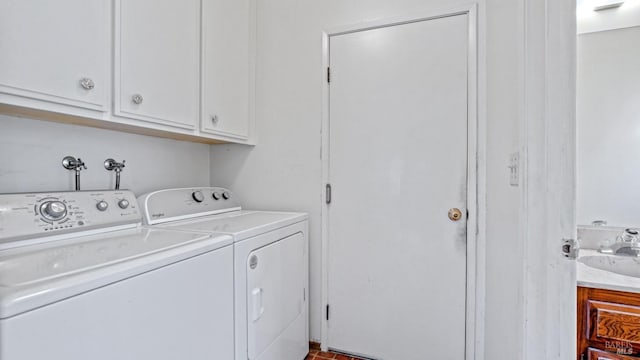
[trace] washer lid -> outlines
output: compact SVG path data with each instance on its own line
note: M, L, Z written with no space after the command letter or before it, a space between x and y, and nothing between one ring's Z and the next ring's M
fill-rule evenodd
M0 251L0 318L6 318L42 306L148 271L209 251L228 245L233 242L232 237L226 235L214 236L196 233L157 229L135 228L135 229L115 231L101 234Z
M245 211L244 210L218 215L206 216L198 218L168 223L161 225L174 229L212 233L222 233L229 234L234 236L234 241L238 241L261 234L299 222L307 219L308 215L304 213L276 212L266 211Z

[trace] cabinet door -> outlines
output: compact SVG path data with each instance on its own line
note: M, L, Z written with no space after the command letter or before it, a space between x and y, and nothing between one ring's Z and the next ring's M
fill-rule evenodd
M32 0L26 1L6 0L0 2L0 94L16 95L28 99L44 100L48 102L95 110L106 110L108 88L109 54L110 0Z
M636 357L627 356L616 353L607 352L595 349L588 349L588 360L637 360Z
M589 343L598 347L609 351L614 350L622 350L624 354L632 354L637 355L640 350L640 307L638 306L601 301L589 300L587 301L588 316L587 335Z
M200 0L116 0L115 77L115 115L165 125L188 129L194 128L198 118L200 50Z
M247 139L249 135L249 121L250 41L249 35L251 12L250 0L203 0L202 53L203 57L202 78L202 98L201 131L226 136L243 139Z

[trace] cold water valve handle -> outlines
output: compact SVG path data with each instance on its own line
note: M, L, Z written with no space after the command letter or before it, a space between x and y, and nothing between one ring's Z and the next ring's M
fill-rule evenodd
M120 163L117 162L113 159L109 158L104 161L104 166L106 170L111 171L115 171L116 175L116 181L115 188L117 191L120 187L120 174L122 170L125 166L125 160L124 160Z

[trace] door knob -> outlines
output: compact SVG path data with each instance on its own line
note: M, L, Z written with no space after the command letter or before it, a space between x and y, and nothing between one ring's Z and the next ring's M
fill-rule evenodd
M91 90L93 89L95 85L92 79L88 78L83 78L80 80L80 84L83 89L87 90Z
M456 208L451 208L448 212L448 216L451 221L459 221L462 217L462 213L460 209Z
M143 98L142 95L138 94L136 94L132 96L132 102L137 105L139 105L143 102Z

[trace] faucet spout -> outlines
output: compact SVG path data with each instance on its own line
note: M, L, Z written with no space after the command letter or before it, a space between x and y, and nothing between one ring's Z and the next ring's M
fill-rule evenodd
M619 255L640 257L640 246L639 233L637 229L626 228L621 235L616 238L616 242L609 247L605 247L600 249L600 253Z

